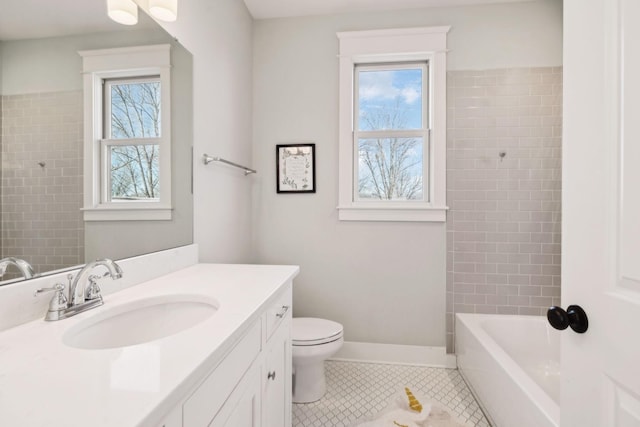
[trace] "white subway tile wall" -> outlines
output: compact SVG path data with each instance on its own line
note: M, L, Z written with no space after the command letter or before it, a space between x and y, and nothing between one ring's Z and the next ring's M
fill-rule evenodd
M447 200L449 207L447 219L447 348L450 353L454 350L454 317L456 312L543 315L548 307L560 303L561 211L561 181L562 67L543 67L470 71L448 71L447 128Z
M81 91L61 92L2 96L0 147L2 161L0 199L1 255L23 258L32 264L36 272L48 271L82 263L84 258L84 230L81 212L82 202L82 146L83 116Z

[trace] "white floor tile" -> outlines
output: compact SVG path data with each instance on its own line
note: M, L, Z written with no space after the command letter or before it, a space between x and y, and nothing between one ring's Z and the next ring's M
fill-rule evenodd
M490 426L466 384L457 370L412 366L332 361L325 362L327 385L327 393L320 401L308 404L293 404L293 427L346 427L361 417L374 414L385 408L392 397L397 393L403 391L405 386L410 388L415 394L443 405L454 415L469 426L486 427Z

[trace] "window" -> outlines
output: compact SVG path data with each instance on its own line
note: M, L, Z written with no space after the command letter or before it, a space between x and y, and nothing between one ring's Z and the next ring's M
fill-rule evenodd
M359 153L355 159L354 166L358 184L354 186L354 201L380 200L409 201L414 200L421 201L428 200L428 189L424 189L424 177L429 175L425 169L428 164L428 149L424 148L428 141L428 123L426 97L423 91L427 88L427 62L412 62L411 63L364 65L355 65L355 87L354 130L355 152Z
M444 221L446 210L445 196L446 128L446 35L448 27L424 28L337 33L340 40L340 84L339 219L345 220L406 221Z
M85 197L84 220L171 220L171 169L169 44L128 48L87 51L79 52L83 58L85 103Z
M159 156L161 129L161 84L158 76L149 78L104 80L104 137L101 142L105 169L104 175L106 192L102 195L103 203L119 201L141 200L158 201L160 193L159 178Z

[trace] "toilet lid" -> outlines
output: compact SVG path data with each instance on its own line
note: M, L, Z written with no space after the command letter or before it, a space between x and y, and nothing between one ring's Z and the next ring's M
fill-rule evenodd
M343 333L343 326L339 323L325 319L311 318L293 318L292 331L292 340L294 345L316 345L334 341L340 338Z

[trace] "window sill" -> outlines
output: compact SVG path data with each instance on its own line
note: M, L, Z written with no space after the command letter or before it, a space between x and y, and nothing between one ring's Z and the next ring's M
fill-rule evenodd
M339 220L344 221L387 221L410 222L445 222L447 207L403 206L383 207L375 206L340 206L337 208L339 212Z
M84 214L84 221L147 221L172 220L172 206L160 205L147 206L139 204L134 206L123 206L103 205L98 207L84 208L82 210Z

